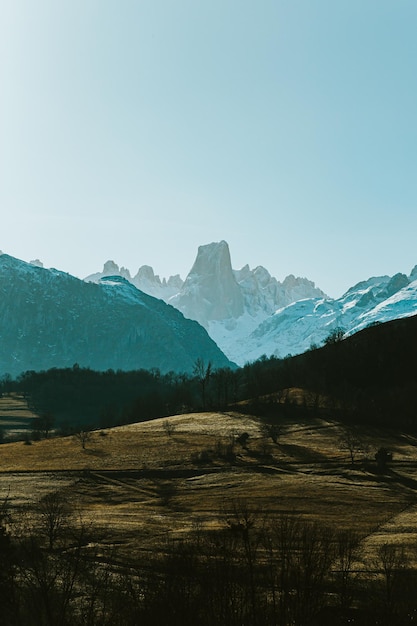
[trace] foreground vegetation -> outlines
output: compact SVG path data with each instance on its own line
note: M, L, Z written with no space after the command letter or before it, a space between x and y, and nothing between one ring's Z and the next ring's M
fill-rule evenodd
M0 549L3 567L0 583L4 625L53 625L220 624L229 625L310 624L409 624L415 617L415 576L417 456L416 442L412 437L374 428L363 428L353 458L345 445L346 427L338 421L311 417L280 420L275 429L258 417L233 412L205 413L175 416L93 432L84 447L74 436L46 439L27 445L23 442L5 444L0 447L0 487L3 497ZM393 461L381 474L374 453L385 446L393 452Z

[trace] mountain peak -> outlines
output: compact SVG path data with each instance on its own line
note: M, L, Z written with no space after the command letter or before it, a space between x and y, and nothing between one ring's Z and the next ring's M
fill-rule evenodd
M238 317L243 314L244 308L243 297L234 275L232 268L229 248L227 242L221 241L199 246L196 259L185 281L180 294L171 299L170 303L183 311L186 316L199 321L202 325L207 327L209 321L223 320Z
M137 278L138 280L143 279L153 281L156 279L159 279L159 277L156 277L154 271L152 267L148 265L144 265L139 268L137 273L135 277L135 281Z
M119 267L113 260L109 260L104 263L102 274L106 276L117 275L119 274Z
M188 277L194 274L201 275L208 272L217 274L220 271L232 272L232 270L230 253L228 244L223 240L221 241L199 246L196 259L188 275Z
M417 280L417 265L415 265L412 270L409 277L411 282L415 280Z

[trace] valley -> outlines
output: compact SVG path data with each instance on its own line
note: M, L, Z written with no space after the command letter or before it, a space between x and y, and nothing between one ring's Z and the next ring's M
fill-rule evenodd
M408 567L413 567L417 552L417 439L410 435L365 426L360 432L362 446L352 463L348 452L341 443L346 426L336 420L316 418L307 413L304 418L280 420L276 444L267 434L264 421L255 416L232 411L184 414L92 432L84 449L75 436L44 439L28 445L21 441L2 445L0 449L0 494L7 504L12 536L23 532L42 533L39 523L39 505L49 496L59 496L69 509L67 522L83 529L89 538L83 549L88 554L94 548L95 557L114 574L133 566L137 572L157 569L172 550L232 531L247 519L254 537L288 517L324 530L329 534L352 533L357 539L354 570L357 585L379 573L378 556L385 545L394 545L406 551ZM373 455L381 447L389 449L394 457L386 471L379 472ZM67 541L64 534L57 533L55 549L60 551Z
M97 284L0 256L3 324L3 374L0 379L0 550L5 564L0 593L5 598L3 619L6 626L194 626L242 626L330 626L341 624L401 626L412 623L417 613L413 592L417 571L417 469L415 349L417 325L414 276L373 279L350 290L337 305L320 295L287 304L262 322L260 309L251 311L261 325L239 342L248 360L242 368L229 361L200 323L187 318L173 307L138 290L125 276L102 276ZM230 266L227 245L222 241L220 260L217 245L201 249L182 301L194 305L203 298L208 329L214 322L221 337L232 332L251 315L236 273L221 285L225 259ZM254 358L252 338L260 350L265 336L286 341L285 327L297 342L309 340L317 319L326 319L324 346L311 345L303 354ZM351 335L338 325L341 310L354 322L358 305L364 327ZM390 310L397 317L386 323L366 323L368 312ZM216 296L199 270L212 263ZM286 283L316 289L311 284L290 280ZM269 279L258 267L257 278Z

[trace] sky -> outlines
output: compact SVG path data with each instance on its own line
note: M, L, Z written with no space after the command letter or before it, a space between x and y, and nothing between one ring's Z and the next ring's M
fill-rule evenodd
M264 266L280 281L290 273L308 278L332 297L338 297L352 285L371 276L410 271L417 263L417 0L131 0L1 0L0 41L0 250L25 261L38 258L46 265L83 277L100 270L109 258L135 274L141 265L151 265L162 278L179 273L184 279L196 258L198 246L221 240L229 242L233 268Z

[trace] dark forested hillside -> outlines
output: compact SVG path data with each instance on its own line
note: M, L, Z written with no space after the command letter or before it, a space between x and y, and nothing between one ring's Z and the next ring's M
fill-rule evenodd
M329 399L328 406L339 411L341 417L351 420L371 422L386 426L417 427L417 316L373 326L343 340L331 336L324 347L287 359L262 359L245 367L248 397L255 398L291 387L303 388L311 394L324 395Z
M338 419L411 429L417 428L417 316L371 327L343 340L333 335L324 347L293 357L282 359L264 357L237 370L226 368L214 369L211 363L196 359L193 374L161 373L157 369L126 372L109 370L103 373L76 366L66 369L53 369L42 372L25 372L15 382L3 377L2 387L4 391L10 387L25 394L31 407L37 412L51 414L58 423L67 422L95 426L108 426L197 410L223 410L245 399L248 411L260 414L292 414L300 410L307 412L337 413ZM292 388L300 389L297 404L285 390Z

